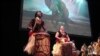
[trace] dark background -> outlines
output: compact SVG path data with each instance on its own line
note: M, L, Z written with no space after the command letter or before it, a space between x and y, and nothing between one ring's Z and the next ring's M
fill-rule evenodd
M1 56L26 56L28 55L24 53L23 50L24 46L27 42L28 37L27 32L28 31L24 29L20 29L20 23L21 17L20 19L21 11L20 13L21 8L21 4L22 0L14 0L12 1L8 0L10 1L6 0L8 1L3 0L5 1L1 2L1 13L2 11L1 15L1 19L2 17L1 22L1 38L2 36L1 41ZM90 38L86 37L88 38L84 38L85 36L69 35L71 39L71 40L75 40L75 41L76 46L79 50L81 46L84 42L85 43L88 45L91 41L96 41L99 35L100 35L100 30L99 32L100 27L99 23L100 25L99 18L100 20L100 16L99 12L100 14L99 8L100 6L99 1L95 0L88 0L90 15L91 25L92 37ZM49 32L51 36L51 48L52 46L55 42L54 34L56 33L50 32Z

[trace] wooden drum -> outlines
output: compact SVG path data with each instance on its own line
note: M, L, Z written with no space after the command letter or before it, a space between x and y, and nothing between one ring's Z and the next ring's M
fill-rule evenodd
M72 44L73 43L70 42L62 44L62 56L72 56Z
M37 34L35 37L35 51L34 56L50 56L50 36L47 34Z

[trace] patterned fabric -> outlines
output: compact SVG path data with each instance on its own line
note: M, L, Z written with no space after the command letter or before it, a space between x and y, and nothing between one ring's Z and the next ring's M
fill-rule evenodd
M25 48L24 47L24 51L28 53L28 54L32 54L36 56L50 56L50 41L49 36L41 34L34 35L34 32L30 37L28 42Z
M49 37L48 37L44 35L45 36L41 35L37 35L35 41L35 56L50 56L50 42Z

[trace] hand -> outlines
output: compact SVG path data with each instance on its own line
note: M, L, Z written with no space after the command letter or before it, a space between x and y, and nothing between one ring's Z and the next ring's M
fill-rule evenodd
M39 17L36 17L37 20L40 20Z
M61 40L61 38L57 37L58 40Z
M32 32L32 30L29 31Z

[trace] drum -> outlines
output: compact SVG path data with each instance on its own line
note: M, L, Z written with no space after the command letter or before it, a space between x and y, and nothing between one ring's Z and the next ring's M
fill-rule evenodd
M50 36L45 34L37 34L35 37L35 51L34 56L50 56Z
M62 44L62 56L72 56L72 43L71 42L67 42L67 43Z

